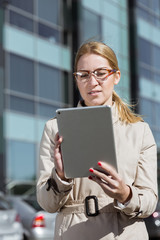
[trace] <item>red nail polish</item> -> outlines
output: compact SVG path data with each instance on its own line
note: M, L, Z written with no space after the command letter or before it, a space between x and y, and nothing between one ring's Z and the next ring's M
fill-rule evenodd
M98 165L101 166L102 166L101 162L98 162Z
M92 176L87 177L91 180L93 179Z
M88 170L93 173L95 171L91 168Z

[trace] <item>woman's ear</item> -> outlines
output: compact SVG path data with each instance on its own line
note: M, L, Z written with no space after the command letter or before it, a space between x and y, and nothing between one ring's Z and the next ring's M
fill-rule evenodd
M117 85L119 83L121 74L119 70L115 73L114 85Z

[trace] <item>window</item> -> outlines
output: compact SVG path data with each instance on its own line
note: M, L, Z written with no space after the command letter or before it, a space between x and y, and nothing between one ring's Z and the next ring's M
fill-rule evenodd
M139 0L139 2L148 7L150 7L150 0Z
M52 118L54 117L56 113L55 113L57 108L59 107L55 107L51 105L42 103L39 103L38 106L38 115L43 116L41 117L48 118L46 119Z
M27 142L11 140L7 142L7 165L8 175L9 179L14 180L28 180L35 179L36 174L35 163L35 158L36 160L35 153L35 144Z
M20 28L22 28L28 31L33 32L33 21L30 19L19 14L12 11L10 11L10 24L12 24Z
M151 43L150 43L147 41L141 38L140 37L138 42L139 44L138 48L139 52L139 59L140 61L149 65L151 65Z
M147 79L152 80L152 72L149 70L145 68L141 67L140 68L140 76Z
M160 47L153 45L153 66L158 69L160 69Z
M47 26L43 24L39 23L38 26L38 31L39 35L46 38L51 42L55 43L56 42L60 42L60 32L57 30L53 28Z
M33 13L33 4L34 0L11 0L13 1L9 1L9 5L10 4L16 7L28 12Z
M155 103L155 123L158 127L159 125L159 130L160 128L159 123L160 121L160 103Z
M148 124L152 125L153 123L153 119L152 115L153 117L152 111L153 107L153 103L150 101L146 99L142 98L141 98L139 102L140 109L140 113L146 122L148 122Z
M160 73L158 74L159 73L155 73L153 74L154 80L155 82L160 84Z
M19 56L12 54L10 56L10 89L19 92L21 92L33 95L34 93L34 70L33 61L29 60Z
M59 5L60 1L58 0L40 0L36 1L38 2L38 15L39 17L48 21L52 23L54 23L58 25L59 23Z
M32 114L36 113L35 112L34 107L34 103L33 101L21 98L20 97L10 96L9 99L10 105L9 105L11 110L22 112Z
M54 68L41 64L39 64L38 73L39 71L39 89L38 96L49 100L53 100L61 102L62 100L62 84L60 71Z
M151 2L150 0L151 6L151 7L158 15L160 12L160 1L158 0L152 0Z
M82 37L82 41L89 40L87 39L93 38L94 40L98 39L97 40L101 38L101 20L100 16L99 16L94 13L92 13L92 12L85 9L83 9L82 17L83 21Z

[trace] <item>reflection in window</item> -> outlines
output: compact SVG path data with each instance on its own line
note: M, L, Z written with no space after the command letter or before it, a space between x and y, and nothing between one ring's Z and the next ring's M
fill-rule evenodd
M154 80L155 82L160 84L160 72L159 74L155 73L152 75L154 76Z
M152 76L152 72L149 70L145 68L141 67L140 68L140 76L146 79L152 80L153 79Z
M51 100L60 101L62 101L62 89L61 76L60 71L54 68L46 66L46 65L39 64L39 90L38 95L43 98Z
M16 111L27 113L32 114L34 114L35 110L34 112L34 103L33 101L21 98L20 97L10 96L10 109Z
M139 53L139 60L144 63L151 65L151 43L141 38L137 39L139 40L138 43L139 43L138 47Z
M142 98L140 98L139 105L140 109L140 113L145 121L149 124L152 125L153 123L153 117L152 119L153 113L152 115L153 104L152 102L146 99Z
M7 157L8 155L7 162L7 166L8 176L10 180L31 180L35 179L36 175L35 162L35 144L21 141L17 141L11 140L7 142Z
M137 8L137 13L138 17L142 18L147 21L151 21L151 16L148 12L148 11L145 10L147 9Z
M160 130L160 125L159 125L160 121L160 104L159 103L155 103L155 125L159 126L159 127Z
M43 24L39 23L38 26L38 31L39 35L46 38L51 42L55 43L56 42L60 42L60 32L57 30L47 26Z
M150 7L150 0L140 0L138 1L148 7Z
M98 41L101 37L101 20L100 16L96 15L96 14L89 11L85 9L84 8L82 14L83 22L82 37L82 41L84 41L88 39L93 38L95 40L97 39Z
M30 19L14 12L12 11L10 11L10 24L12 24L20 28L22 28L28 31L33 32L33 21Z
M48 21L52 23L54 23L58 25L59 23L59 5L60 1L58 0L40 0L36 1L38 2L38 15L39 17Z
M34 93L34 70L33 61L18 56L13 54L10 54L10 89L13 90L33 95Z
M9 1L9 5L10 4L18 8L23 9L23 10L28 12L33 13L33 4L34 0L11 0L13 1Z
M55 107L51 105L42 103L39 103L38 108L38 115L43 117L47 119L55 117L56 113L56 109L59 107Z
M153 45L153 66L157 68L158 69L160 69L160 47Z
M152 0L151 2L150 0L151 6L151 7L158 15L160 12L160 1L158 0Z

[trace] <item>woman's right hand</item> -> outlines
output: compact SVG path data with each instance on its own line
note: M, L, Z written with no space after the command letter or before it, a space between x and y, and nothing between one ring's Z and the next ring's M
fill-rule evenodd
M61 144L63 140L63 138L59 136L59 134L58 132L55 136L55 140L54 153L54 162L56 171L58 175L61 179L66 181L66 179L64 175L64 170L62 157L61 150Z

